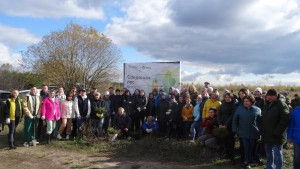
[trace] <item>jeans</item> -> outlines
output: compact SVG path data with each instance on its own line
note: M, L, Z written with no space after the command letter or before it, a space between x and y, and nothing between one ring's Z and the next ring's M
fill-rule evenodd
M9 126L8 124L9 128L8 141L8 142L13 144L15 140L14 141L15 137L16 129L19 123L19 118L14 119L16 120L11 120Z
M255 149L256 151L257 139L256 139L240 138L240 142L242 142L243 154L244 160L243 158L243 163L245 164L249 164L250 161L253 155L252 152L257 153L257 152L253 150Z
M283 167L283 160L282 149L282 145L269 144L265 144L266 153L267 159L267 169L273 169L273 164L275 164L276 165L276 169L282 169Z
M294 169L296 169L300 168L300 143L293 143L294 147L294 163L293 166L294 164Z
M200 120L198 121L194 121L191 126L192 139L195 140L196 136L196 132L195 129L197 129L198 135L198 139L201 135L202 131L201 125L201 121Z

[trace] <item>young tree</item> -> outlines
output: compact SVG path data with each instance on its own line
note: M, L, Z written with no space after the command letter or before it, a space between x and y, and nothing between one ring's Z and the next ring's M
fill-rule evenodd
M64 30L60 31L51 32L50 35L45 35L39 43L29 46L26 51L22 53L23 59L25 61L25 65L29 67L33 72L38 73L45 82L49 84L53 84L63 86L68 89L79 83L86 88L110 81L114 74L118 63L121 58L120 52L116 45L107 37L91 27L84 27L71 23L66 26Z

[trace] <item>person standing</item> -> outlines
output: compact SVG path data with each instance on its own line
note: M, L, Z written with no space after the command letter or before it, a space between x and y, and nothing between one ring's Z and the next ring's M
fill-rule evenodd
M224 99L222 102L217 119L218 120L219 128L227 129L228 135L221 139L221 141L224 145L226 153L232 164L235 164L234 155L234 143L235 145L234 135L232 131L232 121L235 111L235 104L234 97L232 93L227 93L224 95Z
M65 128L67 127L66 134L66 140L69 140L71 132L72 120L74 117L75 119L75 114L74 101L72 100L73 94L71 93L70 92L67 96L66 100L63 100L60 105L62 106L60 108L61 112L61 118L62 122L59 128L57 137L60 141L62 138L62 134Z
M36 121L34 118L34 116L39 116L40 118L42 103L42 98L35 93L37 93L37 89L36 86L32 86L30 90L30 93L23 97L22 102L23 112L25 116L24 121L24 137L23 135L24 142L24 146L27 147L30 145L28 144L33 142L31 142L34 138L34 132L36 125Z
M39 140L40 140L41 131L43 131L44 125L43 121L40 117L40 115L37 115L36 117L38 121L38 123L36 135L36 139ZM48 91L48 87L47 85L43 85L42 88L41 92L40 90L40 96L43 103L44 99L48 97L49 95Z
M113 96L111 101L112 103L111 102L112 106L111 120L111 124L113 128L113 120L115 115L118 111L118 108L122 106L122 97L119 89L116 89L115 91L115 95Z
M164 137L168 136L167 135L167 115L166 113L171 111L170 108L170 103L166 98L166 93L165 92L161 93L161 101L160 99L157 105L157 115L158 123L160 127L159 128L159 134Z
M197 97L196 104L193 111L194 121L191 126L192 139L191 142L194 142L196 138L196 129L198 133L198 138L200 137L202 132L201 125L202 119L201 121L200 106L202 98L201 95L198 95Z
M258 89L257 87L254 91L254 94L256 102L255 101L255 106L259 107L262 111L264 105L264 101L265 102L263 98L261 97L262 93L262 89L258 87Z
M219 99L219 93L217 89L216 90L215 88L211 94L210 98L205 102L202 114L202 121L205 121L209 116L209 110L211 107L215 107L217 110L217 115L219 110L219 109L221 105L221 102L217 99Z
M63 87L59 87L56 95L54 96L58 99L59 103L60 110L61 112L61 105L62 101L66 100L66 95L65 95ZM62 123L62 118L61 116L60 120L57 121L56 126L53 132L53 136L56 137L58 136L58 131Z
M56 120L57 122L60 118L60 111L59 102L57 98L55 98L55 91L53 90L51 90L49 95L48 97L44 99L42 109L42 114L41 118L42 120L46 120L47 128L46 132L48 136L47 143L48 144L50 144L51 139L51 135L54 130L56 126Z
M74 102L75 110L77 119L73 122L73 129L72 133L73 137L77 137L77 130L80 126L81 128L82 123L86 122L87 118L91 117L90 116L91 108L91 103L86 94L86 90L81 88L80 93L76 98L75 96Z
M15 142L15 137L16 129L19 123L20 118L22 118L22 109L21 100L18 96L19 94L18 90L14 90L11 92L11 96L7 99L6 106L6 123L9 127L8 141L10 150L11 149L16 149Z
M262 139L265 144L265 148L267 157L267 169L273 169L273 164L275 164L277 169L283 168L283 162L282 147L286 140L287 132L287 128L289 124L290 116L289 108L285 102L285 97L277 93L276 89L268 89L266 97L266 103L262 111L262 122L260 131L262 136Z
M290 124L288 130L288 136L287 134L288 141L290 144L293 143L294 151L294 156L293 163L294 169L299 169L300 167L300 107L296 107L293 112L291 116Z
M256 155L257 153L258 152L253 150L257 150L257 141L260 137L260 135L258 127L260 125L261 121L261 109L255 106L254 107L255 99L252 95L248 95L248 96L243 97L243 106L241 105L237 108L233 117L232 124L232 132L237 132L240 140L243 144L242 143L243 149L243 162L244 168L251 168L250 164L253 154L253 151Z
M185 105L182 109L181 115L183 120L184 132L184 137L187 139L190 133L191 125L192 124L194 119L193 114L194 108L191 103L191 99L189 98L186 99L186 103Z
M110 98L111 96L109 92L107 91L104 96L103 100L106 112L104 116L104 120L103 127L104 132L107 133L107 131L109 124L109 120L111 117L112 107Z
M100 108L104 108L105 110L105 104L103 100L101 100L101 95L98 91L95 95L95 99L92 101L91 114L91 119L93 128L93 132L95 137L100 137L102 134L103 125L104 121L104 117L105 113L100 111Z

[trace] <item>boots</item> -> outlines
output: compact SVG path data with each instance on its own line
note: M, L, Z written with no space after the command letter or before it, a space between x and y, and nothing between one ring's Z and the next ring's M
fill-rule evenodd
M50 144L51 142L51 136L52 135L48 134L47 144Z
M13 142L9 142L9 149L16 149L16 146L14 146Z

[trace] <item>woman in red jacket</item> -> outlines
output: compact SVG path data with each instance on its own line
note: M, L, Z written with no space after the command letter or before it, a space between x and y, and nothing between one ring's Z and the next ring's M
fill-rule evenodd
M203 131L203 135L199 137L200 142L203 142L203 144L209 147L215 148L219 148L218 147L217 143L216 138L213 133L215 128L218 126L217 121L217 109L215 107L211 107L209 110L209 118L202 122Z

